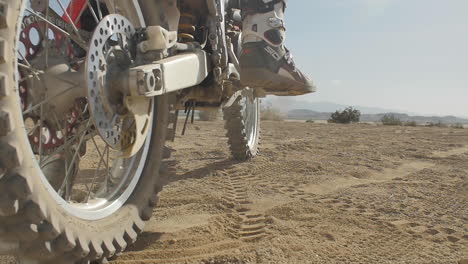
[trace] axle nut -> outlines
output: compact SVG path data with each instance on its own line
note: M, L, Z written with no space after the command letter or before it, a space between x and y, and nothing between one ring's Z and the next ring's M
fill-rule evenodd
M151 72L147 73L145 73L145 88L146 92L153 92L155 89L156 84L156 80L154 74Z

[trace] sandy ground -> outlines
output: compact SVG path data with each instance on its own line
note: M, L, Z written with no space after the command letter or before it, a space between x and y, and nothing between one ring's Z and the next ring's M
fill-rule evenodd
M190 127L187 136L178 138L171 146L175 151L169 165L172 171L169 184L163 192L161 203L139 241L114 263L378 263L455 263L468 257L468 130L429 128L408 128L373 126L364 124L347 126L290 122L263 122L261 154L251 162L237 163L230 159L222 122L199 122Z
M200 122L190 126L186 136L177 138L170 146L175 150L169 162L169 182L161 196L161 203L140 239L112 264L165 263L395 263L455 263L468 258L468 130L414 127L409 128L368 125L334 125L291 122L263 122L261 154L251 162L238 163L230 159L222 121L216 122Z

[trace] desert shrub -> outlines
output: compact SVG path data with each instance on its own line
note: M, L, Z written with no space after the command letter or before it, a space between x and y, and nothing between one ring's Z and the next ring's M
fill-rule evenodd
M447 124L443 123L439 121L436 125L436 127L444 128L448 128L450 126Z
M220 115L219 111L206 111L204 110L199 112L199 117L200 121L215 121L219 119Z
M416 121L407 121L409 122L404 122L404 126L416 127L417 125Z
M306 123L315 123L315 121L313 120L307 120Z
M284 116L282 115L280 110L272 107L266 107L261 110L261 120L280 121L284 120Z
M384 115L381 120L382 124L388 126L399 126L403 125L403 123L400 119L393 115Z
M361 114L359 110L354 109L351 107L349 107L342 111L337 111L331 115L331 118L327 121L330 123L348 124L353 123L359 122Z
M433 127L446 128L448 127L448 125L443 123L440 121L436 123L432 122L429 123L425 126L429 127Z
M460 123L456 123L458 124L454 124L450 127L457 129L464 129L464 125Z

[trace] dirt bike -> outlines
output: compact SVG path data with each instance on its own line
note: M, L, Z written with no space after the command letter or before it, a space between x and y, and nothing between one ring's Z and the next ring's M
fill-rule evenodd
M77 263L102 262L122 252L137 239L158 201L164 182L162 159L167 156L164 142L175 139L178 111L211 110L223 109L230 148L234 157L240 160L250 159L257 154L259 137L259 98L264 96L261 89L249 89L240 83L238 55L241 49L241 15L236 1L208 0L1 0L0 5L0 253L16 255L21 263Z

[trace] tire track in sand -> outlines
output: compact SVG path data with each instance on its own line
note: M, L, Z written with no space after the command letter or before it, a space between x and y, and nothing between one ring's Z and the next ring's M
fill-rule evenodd
M305 186L303 189L306 193L311 193L321 195L329 194L340 190L356 186L369 184L380 183L402 178L406 178L412 174L417 173L426 169L430 169L436 166L437 163L419 160L404 163L398 167L393 169L384 169L382 172L374 173L367 178L338 178L334 180L325 182L318 184L313 184ZM468 145L463 147L445 151L432 152L431 158L439 158L441 159L463 154L468 152Z
M352 177L346 178L336 178L336 179L318 184L311 184L304 187L303 189L305 192L312 193L318 195L324 195L328 194L333 193L340 190L350 188L355 186L371 184L380 183L386 182L398 178L405 178L414 173L427 169L431 168L435 166L435 164L430 162L416 161L405 163L394 169L385 169L381 172L375 173L371 175L367 178L356 178Z
M225 205L226 197L230 197L226 192L222 192L221 197L214 191L225 189L230 186L225 175L221 175L224 169L215 169L204 176L205 172L197 173L191 177L184 178L184 184L178 184L176 190L173 185L166 186L162 198L167 197L163 203L166 208L175 211L172 213L159 215L157 209L153 213L154 221L149 222L144 232L133 246L129 248L127 252L112 262L113 264L126 263L145 263L158 264L183 263L209 260L219 256L235 256L236 252L247 246L242 240L238 239L238 231L233 223L237 223L238 216L226 217L227 214L232 214L232 210L227 210ZM197 200L210 194L210 189L214 196L210 198L222 203L224 209L224 214L213 214L201 211L193 211L188 215L176 215L179 211L198 206ZM190 195L174 196L174 190ZM186 197L187 204L180 204L179 199ZM235 230L235 236L230 232L225 231L231 229ZM170 172L174 174L174 168L170 167ZM213 188L207 189L209 185Z
M231 231L234 237L247 242L259 240L267 236L267 220L264 214L258 212L252 208L252 202L249 198L246 186L246 178L252 178L245 172L240 172L232 169L223 172L225 175L225 184L226 188L225 197L225 202L226 208L229 212L228 215L233 221L233 228Z
M464 146L464 147L454 149L447 151L437 151L432 153L432 157L437 158L447 158L453 156L460 155L466 153L468 153L468 146Z
M233 250L242 248L238 241L226 240L194 247L184 248L183 249L179 248L161 248L159 249L153 248L137 251L127 252L118 258L113 264L130 263L134 264L137 263L165 264L174 263L186 263L189 261L208 259L220 255L227 255L232 254Z

